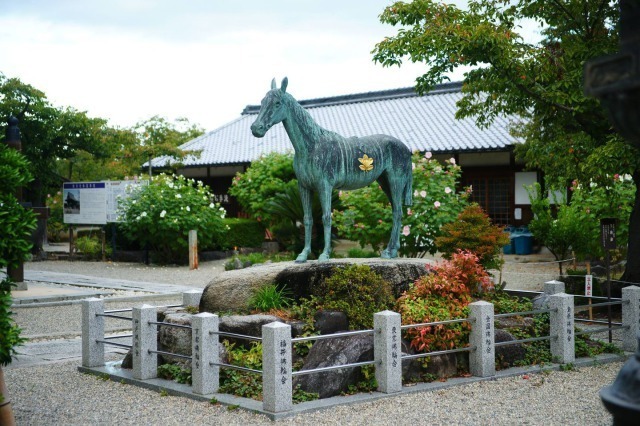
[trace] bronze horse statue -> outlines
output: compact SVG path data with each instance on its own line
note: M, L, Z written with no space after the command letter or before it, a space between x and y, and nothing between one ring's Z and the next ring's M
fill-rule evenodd
M286 90L289 81L285 76L279 89L273 79L271 88L262 101L258 116L250 128L254 136L260 138L275 124L282 122L295 150L294 161L294 170L298 180L299 190L304 212L305 245L295 262L305 262L311 250L312 214L312 191L317 190L321 204L324 233L324 249L319 257L319 261L329 260L331 248L331 195L333 189L350 190L365 187L377 180L392 205L393 224L389 244L380 256L384 258L396 258L398 254L403 205L412 205L412 170L411 151L399 140L391 136L381 135L347 138L319 126L310 115Z

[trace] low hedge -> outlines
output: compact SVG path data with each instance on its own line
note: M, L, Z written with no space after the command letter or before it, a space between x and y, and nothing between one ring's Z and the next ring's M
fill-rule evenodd
M229 228L227 231L223 249L231 249L234 247L261 247L263 240L264 242L265 229L261 223L251 219L233 218L225 218L224 222Z

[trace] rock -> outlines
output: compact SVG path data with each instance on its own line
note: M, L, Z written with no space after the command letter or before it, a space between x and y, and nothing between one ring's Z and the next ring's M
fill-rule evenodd
M528 329L533 327L534 322L533 318L529 317L514 316L510 317L503 317L495 318L495 329Z
M458 371L456 354L445 354L430 357L425 369L422 365L426 358L420 358L403 361L403 367L402 371L403 377L403 382L407 383L423 381L423 374L429 374L439 379L455 376ZM410 342L403 339L402 344L402 355L412 355L416 353L414 349L410 346Z
M518 343L505 346L499 346L495 348L495 356L500 365L504 367L509 367L514 366L516 362L524 360L526 356L526 350L522 344ZM495 329L495 342L497 343L517 340L513 335L506 331L501 329Z
M246 308L249 299L254 291L268 284L276 284L285 287L290 290L295 299L309 296L313 287L332 274L333 268L344 267L354 264L363 264L367 265L392 285L395 297L399 297L403 291L407 290L410 284L427 272L426 265L428 260L420 259L397 258L399 259L334 259L324 262L310 261L300 264L292 262L282 262L258 265L248 268L226 271L214 279L205 287L200 304L200 312L216 312L240 309Z
M236 315L224 316L220 318L219 329L220 331L257 337L262 337L262 326L274 322L285 322L277 317L270 315L256 314L254 315ZM221 340L225 339L232 343L249 348L251 345L252 340L238 338L238 339L225 336L221 336Z
M316 330L320 332L321 335L338 333L336 332L349 330L349 322L345 313L337 311L320 311L315 314L314 318L315 322L314 326Z
M168 326L158 326L158 350L161 351L190 356L192 343L191 330L187 329ZM191 326L191 315L187 313L170 313L165 315L164 322L180 325ZM164 355L159 355L159 364L170 363L191 363L183 358Z
M316 341L311 348L302 368L304 370L368 361L373 360L373 335L356 335ZM298 386L305 391L318 393L320 398L326 398L337 395L347 390L348 386L357 383L361 377L360 368L345 368L325 372L296 376L293 381L294 388Z

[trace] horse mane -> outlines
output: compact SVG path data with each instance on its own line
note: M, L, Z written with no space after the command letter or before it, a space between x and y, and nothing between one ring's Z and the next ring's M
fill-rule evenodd
M336 133L326 129L317 124L311 116L308 111L305 110L293 96L288 93L285 93L283 98L289 105L295 120L304 134L311 138L314 142L325 138L322 136L333 135L341 136Z

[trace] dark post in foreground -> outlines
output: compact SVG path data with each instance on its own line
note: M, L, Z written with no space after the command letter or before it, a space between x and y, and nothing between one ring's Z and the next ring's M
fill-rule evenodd
M640 24L640 0L620 0L620 50L617 54L592 60L585 64L585 94L597 97L608 112L610 120L618 132L632 145L640 150ZM637 424L640 417L640 347L637 352L622 368L613 384L601 390L600 395L605 407L612 413L615 426ZM628 244L635 244L631 240ZM633 173L635 178L638 173ZM640 183L636 178L636 184Z
M21 152L22 151L20 133L18 126L18 120L15 116L8 117L8 126L6 129L6 142L9 147ZM7 276L15 283L22 283L24 280L24 268L22 260L17 267L7 266ZM22 204L22 188L18 188L15 194L18 202Z

